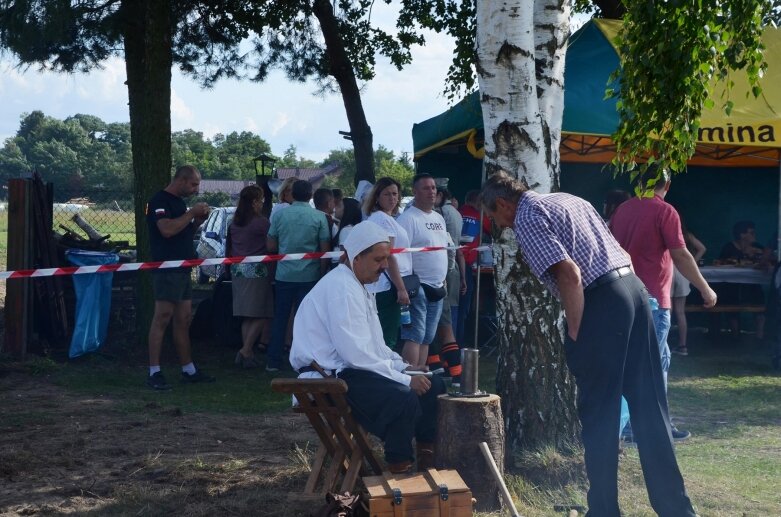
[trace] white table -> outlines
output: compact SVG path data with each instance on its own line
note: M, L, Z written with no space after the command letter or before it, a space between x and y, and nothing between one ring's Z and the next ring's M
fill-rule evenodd
M769 285L772 276L771 272L766 271L749 267L723 265L725 266L711 266L701 267L700 270L703 276L708 283L724 283L747 284L758 284L764 286Z

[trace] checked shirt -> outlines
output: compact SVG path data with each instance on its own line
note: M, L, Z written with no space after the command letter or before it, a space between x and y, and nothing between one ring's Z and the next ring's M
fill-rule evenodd
M630 265L631 261L614 238L602 219L590 203L578 197L564 193L542 194L528 190L521 196L516 213L513 230L525 259L532 271L550 290L556 297L560 297L557 285L549 268L559 262L570 259L579 267L584 288L597 278L611 270Z

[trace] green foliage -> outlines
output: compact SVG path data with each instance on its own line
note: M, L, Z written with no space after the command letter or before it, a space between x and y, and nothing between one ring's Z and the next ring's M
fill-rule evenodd
M190 66L184 70L197 77L203 84L208 85L223 77L240 77L247 76L256 81L263 81L271 69L280 68L293 80L302 81L312 78L328 87L328 78L332 71L327 50L314 11L314 4L320 0L294 0L283 2L255 0L251 2L230 2L238 4L231 9L233 26L236 33L242 33L251 43L252 52L236 52L227 60L224 53L218 67L208 61L212 56L196 49L191 53ZM414 24L397 23L396 32L388 31L373 23L371 16L373 0L335 0L332 10L337 20L338 31L357 80L370 81L375 75L376 56L383 56L399 69L411 62L410 47L426 43Z
M403 0L398 20L398 25L413 26L417 24L424 28L447 33L455 39L455 47L453 51L453 60L448 70L444 92L449 101L458 100L473 90L476 86L476 72L474 67L476 36L476 0Z
M617 42L623 58L622 70L614 72L606 97L619 97L617 106L620 117L620 125L614 137L618 151L614 163L619 171L631 171L633 177L644 174L650 165L655 164L675 172L684 171L687 161L695 151L697 132L702 111L718 102L728 115L733 105L728 93L732 85L729 75L731 70L745 70L756 97L762 92L759 82L766 65L763 60L761 43L762 19L769 4L752 0L697 0L696 7L678 0L666 2L628 2L626 15ZM725 98L711 99L710 84L715 80L722 81L727 88Z
M197 167L205 178L216 179L249 180L255 178L256 173L253 159L262 154L271 154L270 145L259 136L247 131L231 133L227 135L217 134L210 140L204 137L203 133L188 129L172 133L172 161L175 167L184 164L191 164Z
M22 116L19 129L14 137L6 139L0 150L0 182L19 176L36 168L49 180L58 185L55 191L58 201L64 201L86 190L130 191L132 176L130 131L128 123L106 123L96 116L79 114L62 120L35 111ZM258 135L247 131L216 135L211 139L205 137L202 132L188 129L172 133L172 162L174 167L185 164L191 164L198 168L205 179L253 180L255 176L255 164L253 159L261 154L273 155L270 145ZM334 149L322 163L299 156L295 145L290 145L275 163L275 167L292 167L311 168L336 163L343 169L337 178L329 177L324 184L331 188L341 188L347 196L353 193L356 167L353 149ZM408 190L414 170L407 154L396 157L393 152L380 145L375 152L375 167L379 177L387 175L395 178ZM205 201L212 206L228 206L233 204L228 198L209 197Z
M401 157L396 157L394 152L379 144L374 153L375 170L377 178L388 176L398 180L402 187L402 196L411 195L411 183L415 172L407 154L403 153ZM352 180L356 167L353 149L343 149L332 150L327 158L322 162L321 166L337 163L343 169L338 177L329 176L324 181L323 186L329 188L340 188L347 197L354 195L355 186Z
M768 26L772 26L777 27L781 25L781 0L769 0L769 5L765 13L763 20L763 25Z
M286 150L281 158L278 159L274 164L275 168L312 168L317 167L317 163L314 161L297 155L297 148L295 145L291 144Z
M138 23L127 15L129 0L91 0L69 1L25 0L0 0L0 46L14 53L21 64L38 64L41 68L65 72L88 71L98 66L109 57L123 54L123 35L128 29L128 24ZM243 55L238 44L250 35L246 28L235 23L234 18L253 18L257 4L266 4L267 0L257 0L253 3L236 0L171 0L173 27L173 60L187 73L199 68L206 73L210 70L229 70L242 60Z
M62 120L45 116L40 110L22 116L20 127L15 137L7 139L0 153L0 178L5 180L36 169L50 181L66 186L65 190L76 190L85 186L98 187L109 187L115 190L129 190L131 181L130 146L128 124L107 124L97 117L81 114ZM73 192L63 193L66 197L70 197Z

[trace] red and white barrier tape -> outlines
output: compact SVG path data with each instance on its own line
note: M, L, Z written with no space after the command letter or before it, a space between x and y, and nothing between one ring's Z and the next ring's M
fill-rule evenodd
M241 257L232 257L205 259L175 260L160 262L127 263L90 266L79 266L55 268L8 271L0 272L0 280L20 278L34 278L116 272L179 268L225 264L255 263L297 260L307 260L331 258L340 258L344 251L332 251L330 252L320 252L266 255ZM466 249L466 247L455 248L439 247L419 247L417 248L396 248L391 250L392 254L411 252L426 252L453 249ZM480 251L491 249L487 245L470 249L471 251Z

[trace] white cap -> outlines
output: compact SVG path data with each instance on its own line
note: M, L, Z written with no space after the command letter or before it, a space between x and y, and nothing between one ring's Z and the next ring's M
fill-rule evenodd
M390 242L388 232L372 221L364 221L354 226L347 237L343 245L348 257L348 261L351 266L356 256L373 245L382 242Z

